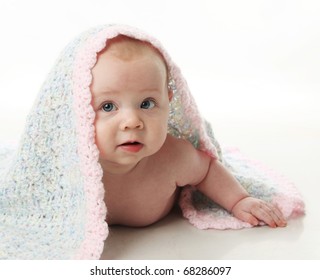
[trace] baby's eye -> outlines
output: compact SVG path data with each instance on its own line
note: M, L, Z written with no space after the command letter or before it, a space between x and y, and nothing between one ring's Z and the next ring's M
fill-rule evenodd
M116 106L112 103L111 102L103 104L102 109L102 110L106 112L110 112L116 110Z
M143 109L150 109L154 108L156 104L155 101L151 100L146 100L142 102L140 107Z

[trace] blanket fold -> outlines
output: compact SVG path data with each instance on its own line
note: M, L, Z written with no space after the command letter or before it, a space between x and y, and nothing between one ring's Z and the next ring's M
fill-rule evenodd
M168 66L170 77L170 85L174 93L171 103L168 131L173 136L186 139L198 148L217 158L231 170L242 185L254 196L277 203L288 219L303 214L304 210L303 201L295 186L280 176L257 163L245 158L235 149L221 149L211 130L210 126L202 117L179 69L172 60L159 41L140 30L128 26L116 25L107 25L90 29L76 37L62 52L41 88L33 107L27 119L24 131L18 146L14 149L0 146L0 259L99 259L104 247L104 242L108 235L108 226L105 221L107 210L104 200L104 187L102 183L102 169L99 163L99 152L95 143L94 119L95 115L91 105L90 85L92 80L91 70L97 61L97 54L108 44L108 40L121 34L151 43L163 56ZM191 223L199 228L213 228L220 229L249 227L190 187L182 191L180 202L183 214Z

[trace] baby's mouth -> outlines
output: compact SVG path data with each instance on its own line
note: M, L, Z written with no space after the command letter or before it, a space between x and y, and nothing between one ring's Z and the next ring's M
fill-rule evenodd
M119 145L118 147L128 152L134 152L134 153L138 152L143 148L143 144L139 142L135 141L130 141Z
M128 141L130 142L126 142L120 145L121 146L130 146L143 145L139 142L135 141Z

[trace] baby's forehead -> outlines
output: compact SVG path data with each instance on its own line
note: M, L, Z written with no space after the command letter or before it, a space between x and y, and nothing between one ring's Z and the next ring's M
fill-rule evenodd
M148 42L129 37L122 35L120 35L107 41L106 46L99 54L107 53L112 55L121 60L125 61L129 61L139 57L151 56L153 58L159 58L163 63L168 70L166 62L159 50L154 47L153 45Z

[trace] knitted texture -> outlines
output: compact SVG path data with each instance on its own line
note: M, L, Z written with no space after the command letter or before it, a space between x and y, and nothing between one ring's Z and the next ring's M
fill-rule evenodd
M94 28L82 33L64 49L40 90L38 97L27 119L25 130L16 150L0 147L0 259L98 259L103 251L104 242L108 235L108 227L105 221L107 209L104 203L104 187L102 183L102 169L98 161L99 152L95 143L95 114L91 105L90 85L92 80L91 70L97 60L97 54L108 44L108 40L121 34L149 42L161 52L167 64L171 78L170 85L174 93L170 106L170 114L168 126L168 132L176 137L187 139L196 147L219 159L234 172L236 176L253 195L260 193L262 198L274 201L283 209L287 217L303 213L303 203L294 186L281 186L278 179L273 180L274 174L264 172L260 184L256 184L255 165L236 156L234 152L230 152L223 156L218 143L210 131L210 127L202 118L179 68L175 65L166 51L156 39L132 27L117 25L109 25ZM202 228L239 228L247 225L235 219L229 214L192 190L186 188L182 193L180 202L184 215L196 226Z

